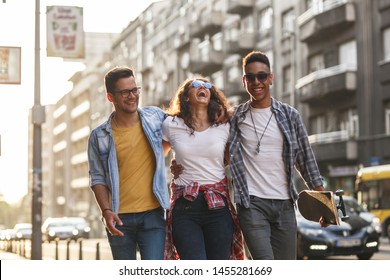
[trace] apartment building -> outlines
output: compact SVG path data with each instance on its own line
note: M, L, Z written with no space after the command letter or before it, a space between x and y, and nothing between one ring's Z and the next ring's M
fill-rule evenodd
M316 156L322 171L334 188L340 187L352 190L358 165L372 165L390 162L389 106L390 88L389 55L390 1L354 1L340 0L338 1L308 1L296 20L298 27L300 43L305 47L304 55L300 61L301 74L296 84L300 102L306 106L306 120Z
M58 122L54 144L55 150L54 187L61 191L56 195L65 197L64 213L97 219L98 213L87 183L88 172L85 151L88 132L107 118L112 108L105 98L103 83L104 74L115 65L130 65L136 70L136 79L142 87L141 105L167 106L177 87L183 80L196 74L204 75L224 91L233 105L247 100L248 96L242 86L241 78L242 74L241 60L244 55L254 49L261 50L269 56L275 77L272 89L273 96L299 109L305 122L321 171L330 189L342 188L352 193L354 180L359 165L371 165L390 162L390 52L390 0L303 0L283 1L261 0L166 0L153 3L124 29L99 62L72 77L74 89L56 105L53 115L67 125L64 129ZM66 103L66 109L60 109Z

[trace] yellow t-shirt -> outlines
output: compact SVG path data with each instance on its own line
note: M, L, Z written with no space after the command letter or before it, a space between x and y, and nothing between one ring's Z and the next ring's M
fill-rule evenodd
M113 127L113 134L115 143L119 172L119 182L120 186L119 191L120 196L119 213L134 213L141 212L157 208L160 205L154 194L152 189L155 170L156 166L154 154L147 138L143 130L140 121L138 124L130 128L117 128Z

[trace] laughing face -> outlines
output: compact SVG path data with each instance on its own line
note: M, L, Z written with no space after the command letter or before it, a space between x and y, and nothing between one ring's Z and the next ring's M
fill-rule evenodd
M191 86L190 86L188 94L189 102L191 104L201 104L208 105L210 101L210 94L211 96L210 89L211 85L210 83L198 80L194 80L196 81L193 81Z
M273 75L267 65L258 61L247 64L245 68L245 72L242 78L242 82L244 87L250 96L251 100L252 100L251 105L257 108L266 108L271 106L270 85L272 85ZM263 79L259 79L259 74L263 74L265 73L271 73ZM246 78L245 76L249 76L251 78Z

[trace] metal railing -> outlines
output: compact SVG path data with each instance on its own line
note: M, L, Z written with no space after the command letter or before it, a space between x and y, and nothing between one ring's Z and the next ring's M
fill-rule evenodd
M296 84L296 89L299 89L304 86L313 82L313 81L329 77L348 72L353 72L357 71L357 67L356 65L348 64L340 64L328 68L322 69L312 72L309 74L299 79Z
M112 257L107 240L103 239L79 239L75 241L69 240L55 240L54 242L42 244L43 250L42 259L51 260L112 260ZM16 254L26 259L31 259L31 240L4 240L0 242L0 251Z
M315 5L314 5L303 13L297 18L297 22L298 26L302 25L306 22L313 18L315 16L342 5L346 4L349 0L324 0Z

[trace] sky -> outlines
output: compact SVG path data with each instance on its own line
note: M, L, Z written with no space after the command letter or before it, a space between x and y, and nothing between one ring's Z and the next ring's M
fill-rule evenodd
M1 139L0 170L0 198L10 203L14 203L27 193L28 183L28 111L34 104L34 63L35 41L35 0L6 0L6 4L0 3L0 46L21 47L21 85L10 85L0 84L0 135ZM46 57L46 31L45 27L46 21L46 6L74 6L83 7L84 21L84 32L108 32L119 33L126 27L129 22L135 18L151 4L154 0L40 0L41 66L41 91L40 96L41 104L45 105L54 103L71 90L72 84L67 80L77 71L83 70L82 63L65 61L61 58Z

